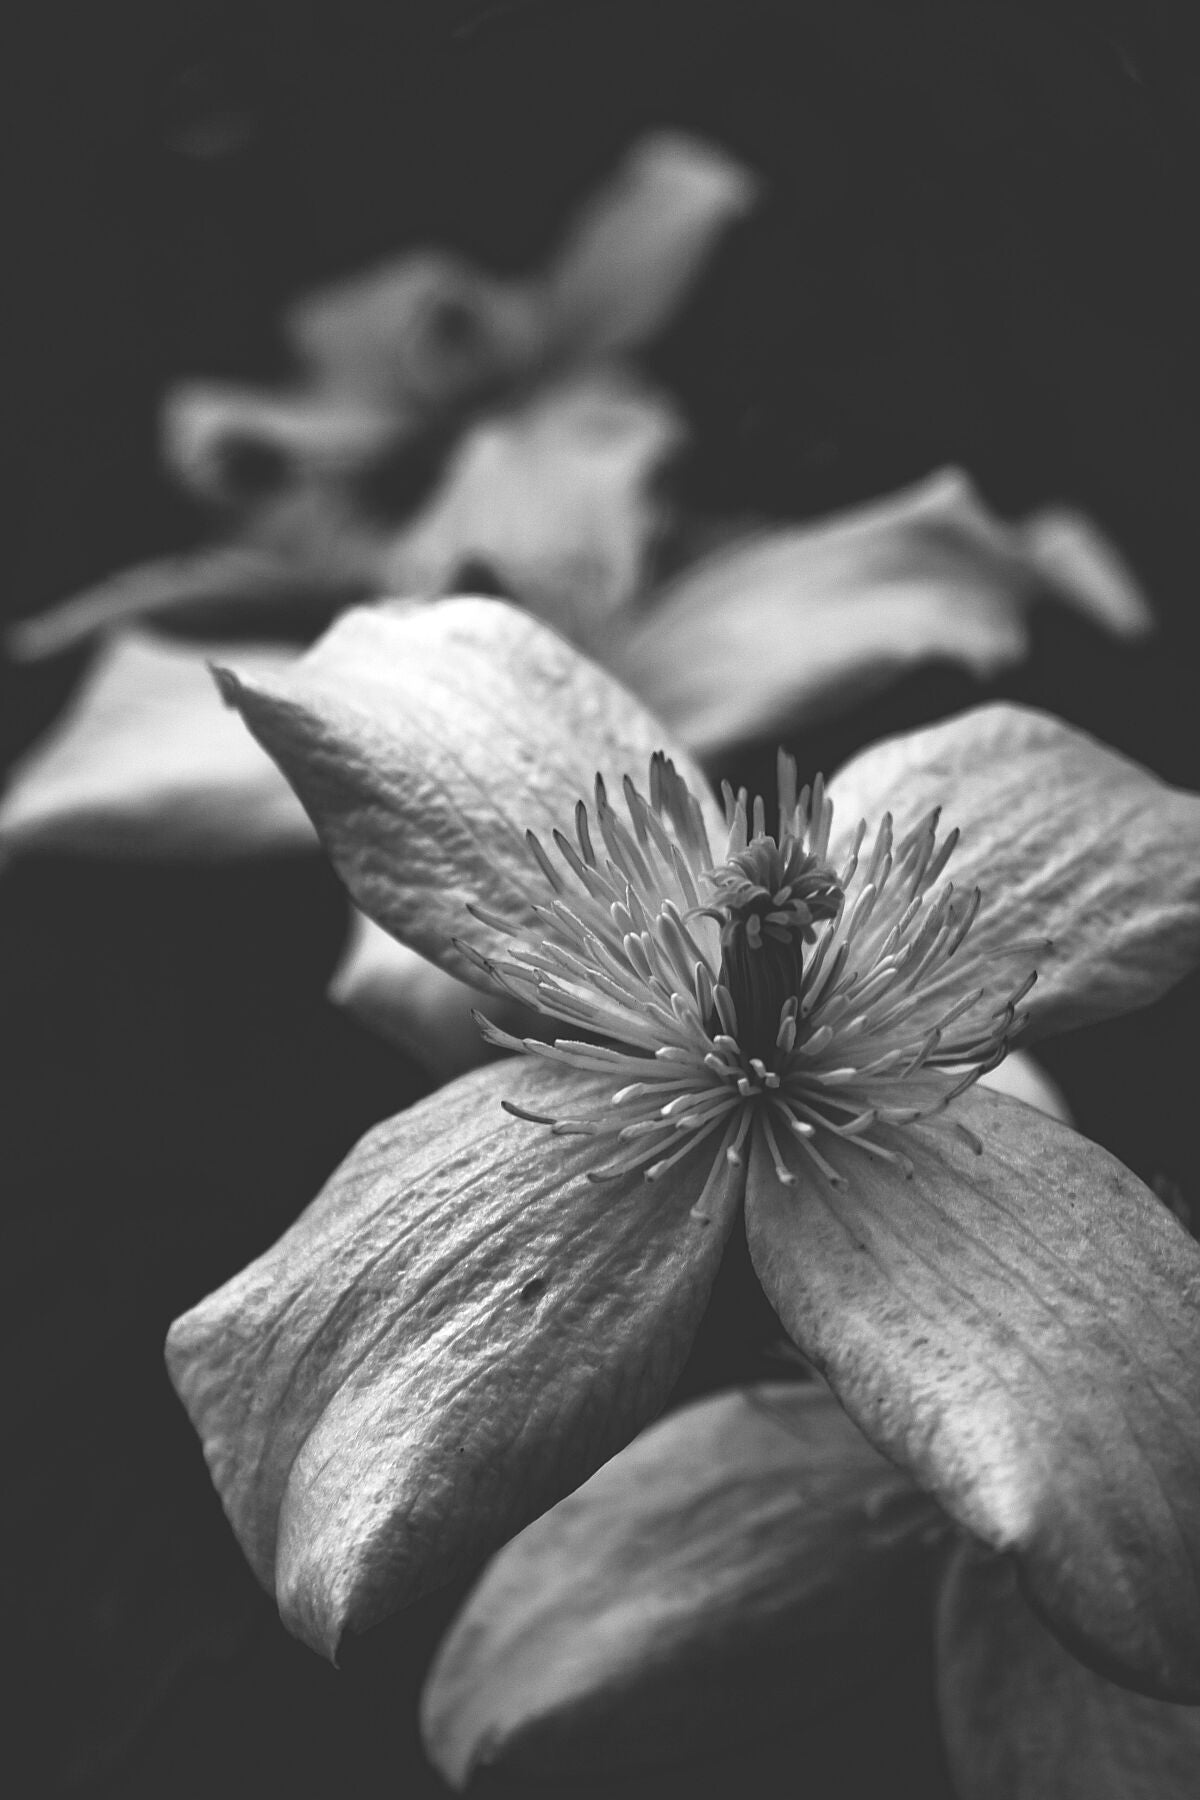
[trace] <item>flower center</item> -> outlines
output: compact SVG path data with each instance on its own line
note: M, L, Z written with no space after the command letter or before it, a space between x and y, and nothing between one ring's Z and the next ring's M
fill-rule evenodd
M719 923L721 958L718 982L729 990L739 1022L738 1043L747 1058L759 1058L773 1069L777 1055L781 1013L788 1000L799 1000L803 984L805 947L813 943L817 921L835 919L844 899L834 871L788 836L781 845L766 835L757 838L707 877L713 893L709 915ZM707 1024L714 1034L723 1028L714 1010Z
M820 780L799 791L793 759L781 756L779 828L769 836L763 802L724 788L728 836L722 858L713 856L702 810L669 761L652 758L648 800L626 778L622 819L598 778L594 816L579 802L573 840L555 831L556 862L531 832L526 839L537 884L528 891L529 914L517 923L473 906L477 919L516 940L507 957L489 959L465 946L494 984L579 1034L552 1042L516 1038L480 1018L487 1039L585 1076L577 1111L543 1117L504 1102L517 1117L597 1139L597 1181L642 1172L651 1182L708 1138L714 1153L710 1183L724 1162L741 1163L751 1133L769 1155L780 1182L794 1183L796 1164L839 1186L845 1179L828 1151L845 1143L912 1173L903 1135L912 1124L946 1128L982 1148L961 1122L943 1117L955 1098L1002 1058L1027 1017L1018 1009L1035 978L1028 959L1041 945L1017 941L973 955L963 948L983 897L940 880L959 833L939 838L936 809L895 842L890 813L883 816L868 854L862 822L836 871L829 854L833 807ZM1014 956L1023 959L1019 980L1003 972ZM708 1182L694 1209L704 1213Z

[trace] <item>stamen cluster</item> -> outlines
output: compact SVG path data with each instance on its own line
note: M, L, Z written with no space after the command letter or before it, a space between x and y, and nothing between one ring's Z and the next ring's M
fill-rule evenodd
M557 861L531 832L526 840L537 883L529 888L532 928L473 907L476 916L515 939L506 959L477 959L510 994L582 1035L546 1041L517 1038L480 1019L488 1040L612 1083L609 1101L573 1116L552 1118L507 1108L560 1134L591 1134L602 1151L593 1179L615 1178L639 1169L653 1181L705 1140L714 1140L713 1181L723 1161L740 1163L752 1130L760 1135L781 1182L795 1181L783 1146L800 1146L810 1167L834 1185L843 1181L822 1150L836 1138L912 1173L903 1145L904 1126L938 1123L955 1098L1002 1059L1025 1018L1018 1008L1036 977L1031 969L1006 993L992 971L997 958L1028 957L1036 945L1015 943L979 957L961 953L982 902L978 888L963 893L941 878L959 837L956 829L939 842L937 809L895 843L891 815L884 814L867 855L863 821L838 869L828 859L833 810L820 779L798 791L795 761L780 755L778 829L768 835L764 803L725 787L727 840L715 859L699 805L667 758L652 758L648 799L626 778L622 819L598 777L593 816L582 801L576 807L574 838L553 832ZM978 1151L978 1141L960 1123L948 1123Z

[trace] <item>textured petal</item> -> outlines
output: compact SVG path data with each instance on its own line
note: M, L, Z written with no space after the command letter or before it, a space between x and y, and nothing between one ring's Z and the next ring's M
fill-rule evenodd
M589 1182L590 1139L556 1138L501 1111L502 1096L533 1110L568 1111L595 1099L588 1084L514 1058L462 1078L366 1136L308 1210L271 1251L173 1325L168 1344L168 1367L203 1441L213 1478L247 1555L296 1635L333 1657L344 1631L363 1629L468 1567L591 1472L662 1406L691 1346L740 1196L734 1174L722 1164L711 1224L689 1216L708 1173L703 1147L661 1181Z
M718 1395L681 1410L650 1430L498 1553L445 1639L429 1676L421 1712L429 1756L453 1786L463 1787L480 1765L546 1780L692 1758L796 1723L857 1692L897 1651L943 1518L900 1472L874 1452L824 1389L776 1384Z
M487 997L406 946L354 908L350 935L328 987L328 997L365 1025L400 1048L441 1082L495 1059L496 1053L484 1040L474 1014L482 1009L493 1022L518 1035L528 1035L532 1025L525 1008L498 995Z
M1003 1095L975 1089L955 1103L955 1113L984 1143L978 1158L952 1134L914 1127L902 1135L916 1168L912 1179L844 1144L820 1146L848 1183L838 1191L816 1176L783 1188L759 1149L748 1183L747 1226L752 1259L786 1329L824 1372L854 1420L985 1544L1018 1552L1029 1596L1067 1641L1132 1684L1170 1696L1200 1696L1200 1249L1162 1204L1111 1156L1064 1126Z
M659 132L637 142L614 176L580 211L546 273L550 331L561 355L584 358L638 347L657 335L682 302L724 233L755 206L761 184L752 172L719 147L673 132Z
M598 638L614 612L627 605L644 586L653 549L672 518L660 484L664 471L683 446L685 434L680 415L669 401L627 373L606 370L564 379L541 390L515 410L483 419L465 433L429 503L392 543L387 558L385 586L388 592L438 594L469 588L485 572L489 586L557 625L582 645Z
M468 980L479 981L479 971L450 941L456 937L487 951L505 940L465 911L473 900L515 919L526 916L533 866L524 847L524 832L570 828L577 798L590 798L597 770L615 782L627 771L643 786L650 755L671 747L657 721L623 688L544 627L497 601L455 598L433 606L355 611L345 616L289 674L271 682L227 674L224 691L292 780L358 905L396 937ZM701 777L681 753L674 755L719 832L719 814Z
M688 744L703 754L802 722L807 727L886 686L914 667L933 660L959 663L981 680L993 678L1029 652L1027 613L1038 597L1057 597L1122 636L1149 628L1149 610L1132 576L1088 523L1058 514L1041 514L1024 526L1006 526L990 515L964 476L949 469L899 494L826 521L764 533L726 547L688 569L663 591L614 652L616 667Z
M1200 1775L1200 1710L1151 1699L1116 1686L1082 1666L1043 1628L1019 1595L1008 1564L979 1558L964 1549L952 1561L941 1597L938 1622L939 1704L948 1759L958 1800L1194 1800Z
M175 645L130 632L104 645L66 712L15 767L0 806L0 846L10 850L53 848L135 858L205 858L265 854L283 849L316 847L312 826L279 770L221 705L207 665L211 656L229 653L229 646ZM237 646L239 663L264 673L284 670L296 655L288 646Z
M1200 962L1200 798L1176 789L1080 731L1036 710L1004 704L979 707L935 726L879 742L852 760L829 784L835 805L834 856L862 816L873 821L890 809L901 830L940 804L943 828L960 827L963 836L946 872L963 889L978 885L985 899L968 941L977 950L1027 938L1052 941L1035 955L1039 979L1027 1003L1034 1035L1078 1026L1151 1003Z

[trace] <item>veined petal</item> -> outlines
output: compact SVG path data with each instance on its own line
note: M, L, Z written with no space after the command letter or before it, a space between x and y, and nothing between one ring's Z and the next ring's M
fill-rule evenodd
M769 1384L704 1399L659 1423L499 1552L438 1650L422 1701L423 1729L429 1755L452 1786L463 1787L480 1767L558 1780L694 1758L791 1727L857 1691L896 1653L945 1519L898 1470L874 1452L827 1392L813 1384Z
M880 742L853 759L829 784L835 807L833 857L841 853L859 819L893 812L898 836L940 805L943 828L960 827L961 840L947 871L959 889L981 888L984 905L971 931L974 953L1022 939L1051 941L1034 955L1039 979L1028 1000L1031 1036L1078 1026L1151 1003L1200 962L1200 797L1174 788L1084 733L1033 709L1004 704L973 709L941 724Z
M1114 1685L1077 1662L1040 1624L1018 1593L1010 1564L980 1557L964 1547L951 1560L940 1599L938 1626L938 1698L946 1750L958 1800L1193 1800L1200 1771L1200 1710L1158 1701Z
M499 1108L504 1097L534 1112L574 1111L596 1085L523 1060L470 1073L367 1135L279 1244L173 1325L167 1351L172 1377L202 1438L213 1478L244 1549L292 1632L333 1658L344 1632L363 1629L470 1566L591 1472L662 1406L691 1346L740 1196L739 1172L720 1164L705 1223L690 1216L713 1160L702 1146L656 1184L635 1177L598 1186L588 1179L590 1139L527 1131Z
M105 643L64 714L15 766L0 806L0 849L60 849L125 858L227 858L317 847L311 825L279 770L221 705L207 668L209 657L230 654L229 646L175 644L130 631ZM285 669L297 654L289 645L244 645L235 652L248 670L266 674Z
M687 756L663 743L663 728L625 689L545 627L497 601L461 597L436 604L356 610L344 616L290 672L271 681L226 672L223 690L292 781L355 900L370 917L423 954L477 985L486 977L452 940L460 939L484 954L507 944L504 936L466 911L469 902L521 922L546 888L526 848L526 832L569 828L579 799L591 795L597 771L611 778L617 792L626 771L643 780L650 756L663 747L673 754L719 840L722 816Z
M791 1151L798 1184L783 1187L758 1144L746 1191L750 1252L769 1297L795 1341L824 1372L853 1419L979 1539L1020 1557L1026 1592L1066 1642L1131 1685L1175 1698L1200 1696L1200 1249L1159 1201L1110 1155L1061 1124L1006 1096L975 1089L955 1102L952 1115L983 1141L978 1157L950 1131L915 1126L903 1133L903 1148L915 1167L911 1180L841 1143L822 1142L822 1151L847 1184L838 1190L809 1171L800 1150Z

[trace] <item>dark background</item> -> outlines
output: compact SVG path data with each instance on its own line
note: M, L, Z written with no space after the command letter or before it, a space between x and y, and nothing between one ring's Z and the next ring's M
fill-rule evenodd
M17 304L6 390L11 441L8 615L24 615L129 562L199 540L206 523L158 472L154 419L164 386L181 375L286 378L277 315L294 292L410 242L445 241L500 269L528 267L640 128L674 123L720 139L768 177L769 204L732 237L651 361L691 412L700 446L685 479L696 506L807 517L960 462L1003 514L1055 499L1080 503L1114 536L1148 585L1164 625L1151 646L1117 649L1076 619L1040 618L1031 663L992 690L937 668L796 747L806 767L826 766L881 733L1001 692L1050 707L1186 785L1200 786L1191 644L1198 450L1200 14L1171 4L783 3L626 0L368 4L364 0L53 4L19 6L13 139L20 190L7 259ZM365 1126L423 1091L418 1073L324 1002L346 921L341 888L314 856L223 869L131 868L46 855L5 870L0 886L5 1321L9 1329L9 1633L22 1668L9 1759L22 1795L441 1793L415 1745L414 1694L447 1599L352 1646L340 1674L288 1639L241 1561L160 1362L168 1321L278 1235ZM1146 1015L1060 1043L1050 1057L1083 1125L1183 1205L1200 1189L1190 1119L1192 983ZM926 1668L918 1648L884 1690L868 1692L805 1751L806 1794L940 1792ZM9 758L53 715L84 667L78 655L36 668L0 667L0 750ZM689 1388L752 1371L753 1320L724 1357L702 1344ZM748 1791L770 1792L771 1747L758 1747L740 1772ZM746 746L735 775L765 767L761 746Z

